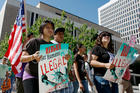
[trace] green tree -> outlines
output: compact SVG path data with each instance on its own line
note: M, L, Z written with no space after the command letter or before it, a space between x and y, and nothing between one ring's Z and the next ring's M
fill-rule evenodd
M8 43L9 37L8 33L6 33L4 39L0 41L0 59L3 57L8 48Z

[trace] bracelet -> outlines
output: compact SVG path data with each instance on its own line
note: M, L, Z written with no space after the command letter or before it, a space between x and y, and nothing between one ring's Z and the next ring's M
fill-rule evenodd
M31 55L31 61L34 60L34 55Z
M32 54L31 56L31 62L32 60Z

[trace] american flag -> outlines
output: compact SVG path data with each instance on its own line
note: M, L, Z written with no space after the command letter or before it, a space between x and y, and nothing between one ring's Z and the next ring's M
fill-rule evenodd
M25 17L24 4L24 0L22 0L22 2L20 4L20 8L17 16L13 27L12 30L11 34L10 35L8 43L9 45L7 52L5 53L5 57L6 57L8 58L10 62L12 67L12 71L16 74L20 72L21 70L22 62L21 64L20 59L22 52L22 44L23 46L22 41L22 35L26 30L26 24Z

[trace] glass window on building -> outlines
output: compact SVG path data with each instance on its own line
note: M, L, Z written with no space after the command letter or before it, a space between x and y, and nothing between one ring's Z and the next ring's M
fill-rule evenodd
M135 19L135 24L137 22Z
M135 21L133 19L133 25Z
M135 28L137 28L137 24L136 23Z
M139 39L137 39L137 43L139 43Z
M37 20L38 19L38 15L37 13L35 19Z
M134 29L134 35L136 33Z
M132 6L131 9L132 11Z
M131 14L133 14L133 11L131 11Z
M135 15L135 11L134 9L134 13Z
M138 9L136 9L136 14L138 11Z
M31 15L30 22L30 26L32 26L34 22L34 12L32 12Z
M133 15L132 18L133 20Z
M138 35L137 33L137 37L138 39Z
M133 25L133 29L135 29L135 25Z

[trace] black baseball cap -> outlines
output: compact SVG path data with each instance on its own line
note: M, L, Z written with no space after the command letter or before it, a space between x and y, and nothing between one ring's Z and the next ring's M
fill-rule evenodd
M54 35L58 34L56 33L59 32L65 32L65 28L58 28L54 31Z

